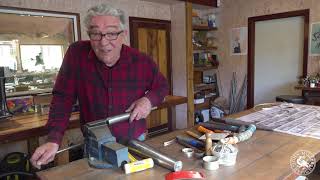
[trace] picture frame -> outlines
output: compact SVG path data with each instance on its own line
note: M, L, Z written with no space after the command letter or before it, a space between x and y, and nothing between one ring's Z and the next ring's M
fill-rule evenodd
M236 55L247 55L248 43L248 28L246 27L241 27L237 28L232 28L230 34L230 48L231 56Z
M309 55L312 56L320 56L320 22L316 22L311 24L310 37L310 42Z

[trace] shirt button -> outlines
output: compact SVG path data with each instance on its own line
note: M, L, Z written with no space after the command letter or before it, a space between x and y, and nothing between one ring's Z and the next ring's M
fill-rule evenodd
M108 92L111 93L112 92L112 88L108 88Z
M112 105L109 105L108 108L111 109L112 109Z

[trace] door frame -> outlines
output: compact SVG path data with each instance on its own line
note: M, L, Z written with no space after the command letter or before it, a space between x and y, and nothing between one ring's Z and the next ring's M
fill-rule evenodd
M254 105L254 77L255 67L254 69L255 61L255 23L259 21L264 21L269 20L286 18L295 17L300 17L300 16L304 17L304 21L303 54L303 72L302 76L304 77L307 75L308 57L309 35L309 16L310 12L309 9L303 9L305 10L300 10L281 13L266 15L253 17L249 17L248 20L248 61L247 66L248 64L247 71L248 76L247 101L247 108L252 108Z

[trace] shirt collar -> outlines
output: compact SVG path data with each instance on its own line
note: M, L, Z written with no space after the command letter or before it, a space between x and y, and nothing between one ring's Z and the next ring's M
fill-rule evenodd
M130 56L129 47L123 44L121 49L120 56L120 57L118 61L113 67L123 64L128 64L132 62L132 57ZM103 62L98 59L92 48L91 48L88 55L89 60L93 60L99 63L103 64Z

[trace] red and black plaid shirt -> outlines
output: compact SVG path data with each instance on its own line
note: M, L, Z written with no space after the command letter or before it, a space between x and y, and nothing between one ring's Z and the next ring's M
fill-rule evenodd
M124 45L122 47L120 58L116 64L112 67L108 67L102 62L98 60L91 46L89 41L80 41L71 45L66 53L53 90L53 98L51 105L47 126L49 131L48 137L48 141L60 144L65 131L68 125L73 103L78 99L80 110L80 121L82 125L88 122L102 119L116 115L123 114L128 107L136 100L145 96L151 101L152 106L156 106L161 103L168 92L168 83L164 76L160 73L156 64L150 57L140 53L134 49ZM126 138L128 135L129 122L122 122L114 125L111 128L113 135L118 138ZM134 121L129 127L134 127L133 138L136 138L146 130L146 124L145 120Z

